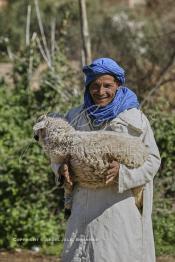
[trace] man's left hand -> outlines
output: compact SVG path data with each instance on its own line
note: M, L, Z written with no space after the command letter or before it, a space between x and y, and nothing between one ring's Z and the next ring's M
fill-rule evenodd
M115 179L116 181L119 174L119 171L120 165L117 161L113 161L113 162L109 164L109 168L107 172L108 176L107 174L106 180L106 184L108 184L114 181Z

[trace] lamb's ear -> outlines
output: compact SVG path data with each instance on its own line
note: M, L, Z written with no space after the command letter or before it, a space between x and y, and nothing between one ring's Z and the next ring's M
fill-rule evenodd
M37 119L37 123L42 121L46 119L47 117L45 113L44 115L42 115Z
M41 129L45 128L46 124L46 121L44 120L42 121L41 121L37 123L33 126L33 131L35 131L35 132Z

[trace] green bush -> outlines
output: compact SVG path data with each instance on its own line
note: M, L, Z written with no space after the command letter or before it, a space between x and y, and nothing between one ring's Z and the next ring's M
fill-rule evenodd
M174 175L175 165L175 119L173 113L167 110L167 104L164 100L159 102L159 105L154 107L154 109L148 109L146 110L152 126L154 130L155 137L160 151L162 163L160 169L154 180L154 195L153 218L153 225L155 238L156 250L156 255L167 254L174 254L175 238L175 211L174 207L175 191L175 179Z
M30 247L36 245L45 246L45 239L63 239L65 222L61 210L63 207L63 192L55 186L55 179L48 160L32 137L32 127L38 115L48 112L58 111L63 114L71 107L79 103L80 97L78 90L78 86L77 75L70 67L63 54L59 51L59 56L55 58L54 66L50 69L46 69L44 73L38 90L31 90L30 82L28 78L28 66L30 53L27 49L15 60L14 69L14 76L15 84L13 88L9 88L5 83L0 86L0 117L1 121L0 130L0 154L1 158L0 173L0 196L1 200L0 213L0 218L1 236L0 247L12 248L17 246ZM39 64L39 57L34 63L33 71ZM37 54L33 55L36 59Z
M30 32L30 38L35 31L40 37L40 32L38 20L37 18L35 5L33 0L31 0L21 1L23 0L9 1L7 7L0 9L0 29L2 40L0 37L0 49L4 51L0 55L0 59L6 59L5 55L7 55L7 45L9 45L14 53L15 54L24 48L26 43L25 42L26 27L27 17L27 9L29 4L31 7ZM38 0L41 17L48 46L52 45L51 44L51 38L50 34L51 30L51 24L55 19L55 33L56 39L62 39L66 37L66 46L73 47L73 45L69 44L71 38L67 30L75 19L77 20L78 12L78 5L75 1L69 0L54 0L46 1L48 0L43 0L39 2ZM70 29L69 32L72 34ZM6 41L3 40L6 39Z
M161 212L163 213L158 213L153 217L154 229L154 234L156 246L156 253L157 255L170 254L175 254L174 248L175 242L175 226L174 228L175 222L175 214L168 214Z

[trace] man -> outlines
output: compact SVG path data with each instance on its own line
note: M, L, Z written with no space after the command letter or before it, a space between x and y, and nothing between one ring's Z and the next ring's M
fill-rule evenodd
M160 165L160 155L148 120L144 114L139 110L139 103L135 94L129 89L123 86L125 81L124 70L113 60L109 58L101 58L93 61L91 65L83 67L83 71L86 75L84 99L84 103L79 107L71 110L67 115L67 120L78 130L90 131L103 129L126 133L133 136L138 136L148 148L149 154L148 158L142 166L134 169L130 169L125 166L114 161L110 165L106 182L107 184L114 180L119 183L100 189L96 189L83 188L76 185L73 192L73 203L71 216L68 221L62 258L63 262L75 261L98 262L104 261L115 262L154 262L155 258L154 241L153 237L151 216L152 210L153 184L153 179ZM139 186L143 186L143 209L141 214L136 207L131 189ZM56 166L55 172L72 184L72 180L69 171L69 164L67 163L60 167Z

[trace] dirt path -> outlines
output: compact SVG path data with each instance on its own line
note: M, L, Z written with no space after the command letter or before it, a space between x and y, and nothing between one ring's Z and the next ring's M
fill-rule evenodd
M52 256L46 256L39 253L34 252L30 251L13 252L9 252L3 251L5 252L0 252L0 262L60 262L60 259L58 257Z
M34 252L30 251L13 252L1 251L0 254L0 261L3 262L41 262L61 262L59 258L54 256L45 256L39 253ZM163 256L157 258L156 262L175 262L175 256Z
M175 256L160 256L162 257L158 257L156 261L157 262L175 262Z

